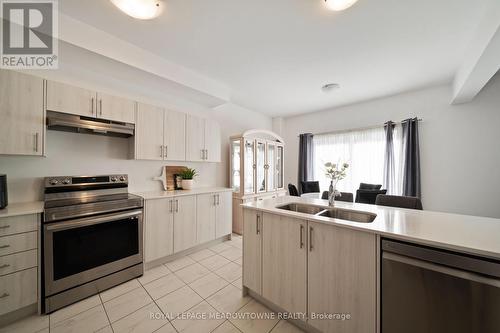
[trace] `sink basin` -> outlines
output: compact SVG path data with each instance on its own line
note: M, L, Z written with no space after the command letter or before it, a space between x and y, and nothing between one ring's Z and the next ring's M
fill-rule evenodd
M319 213L325 209L326 208L322 207L311 205L296 203L291 203L286 205L277 207L275 208L282 209L297 212L309 214L314 215L318 213Z
M317 216L321 216L339 219L363 223L370 223L374 221L377 215L372 213L365 212L345 209L335 208L329 208L317 214Z

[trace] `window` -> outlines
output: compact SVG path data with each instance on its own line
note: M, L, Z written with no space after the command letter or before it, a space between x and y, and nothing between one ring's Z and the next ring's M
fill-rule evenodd
M385 148L386 144L384 127L378 128L350 131L320 135L315 135L313 139L314 159L314 179L320 181L320 187L322 191L328 190L329 182L324 173L324 164L327 162L338 163L350 163L346 178L338 182L337 189L341 191L356 193L360 183L383 184ZM399 175L401 170L400 162L401 150L400 152L401 133L400 126L396 126L394 133L395 160L396 180L400 179Z

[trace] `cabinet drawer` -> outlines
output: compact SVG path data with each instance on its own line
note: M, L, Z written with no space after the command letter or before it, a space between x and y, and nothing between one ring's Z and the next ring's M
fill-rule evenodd
M31 250L29 251L22 252L0 257L0 276L35 267L37 266L37 250Z
M37 230L38 214L31 214L29 215L12 216L10 217L0 218L0 236L4 236L13 234L26 232L33 231Z
M10 312L37 302L37 268L32 268L30 269L7 275L0 277L0 315Z
M0 256L8 255L14 253L35 249L37 248L37 232L36 231L32 232L12 235L8 236L0 237Z

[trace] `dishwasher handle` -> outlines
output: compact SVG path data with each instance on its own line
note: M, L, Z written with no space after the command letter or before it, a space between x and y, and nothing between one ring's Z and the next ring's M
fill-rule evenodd
M424 261L417 259L404 256L388 252L384 252L382 256L382 260L388 260L397 262L412 266L418 267L426 270L430 270L436 272L459 278L476 282L482 284L486 284L500 289L500 280L475 273L461 270L440 265Z

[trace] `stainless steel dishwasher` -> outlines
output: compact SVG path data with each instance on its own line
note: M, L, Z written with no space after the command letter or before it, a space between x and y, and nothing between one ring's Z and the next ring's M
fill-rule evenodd
M500 261L396 241L384 239L382 241L381 328L381 333L471 333L475 332L486 333L500 332Z

